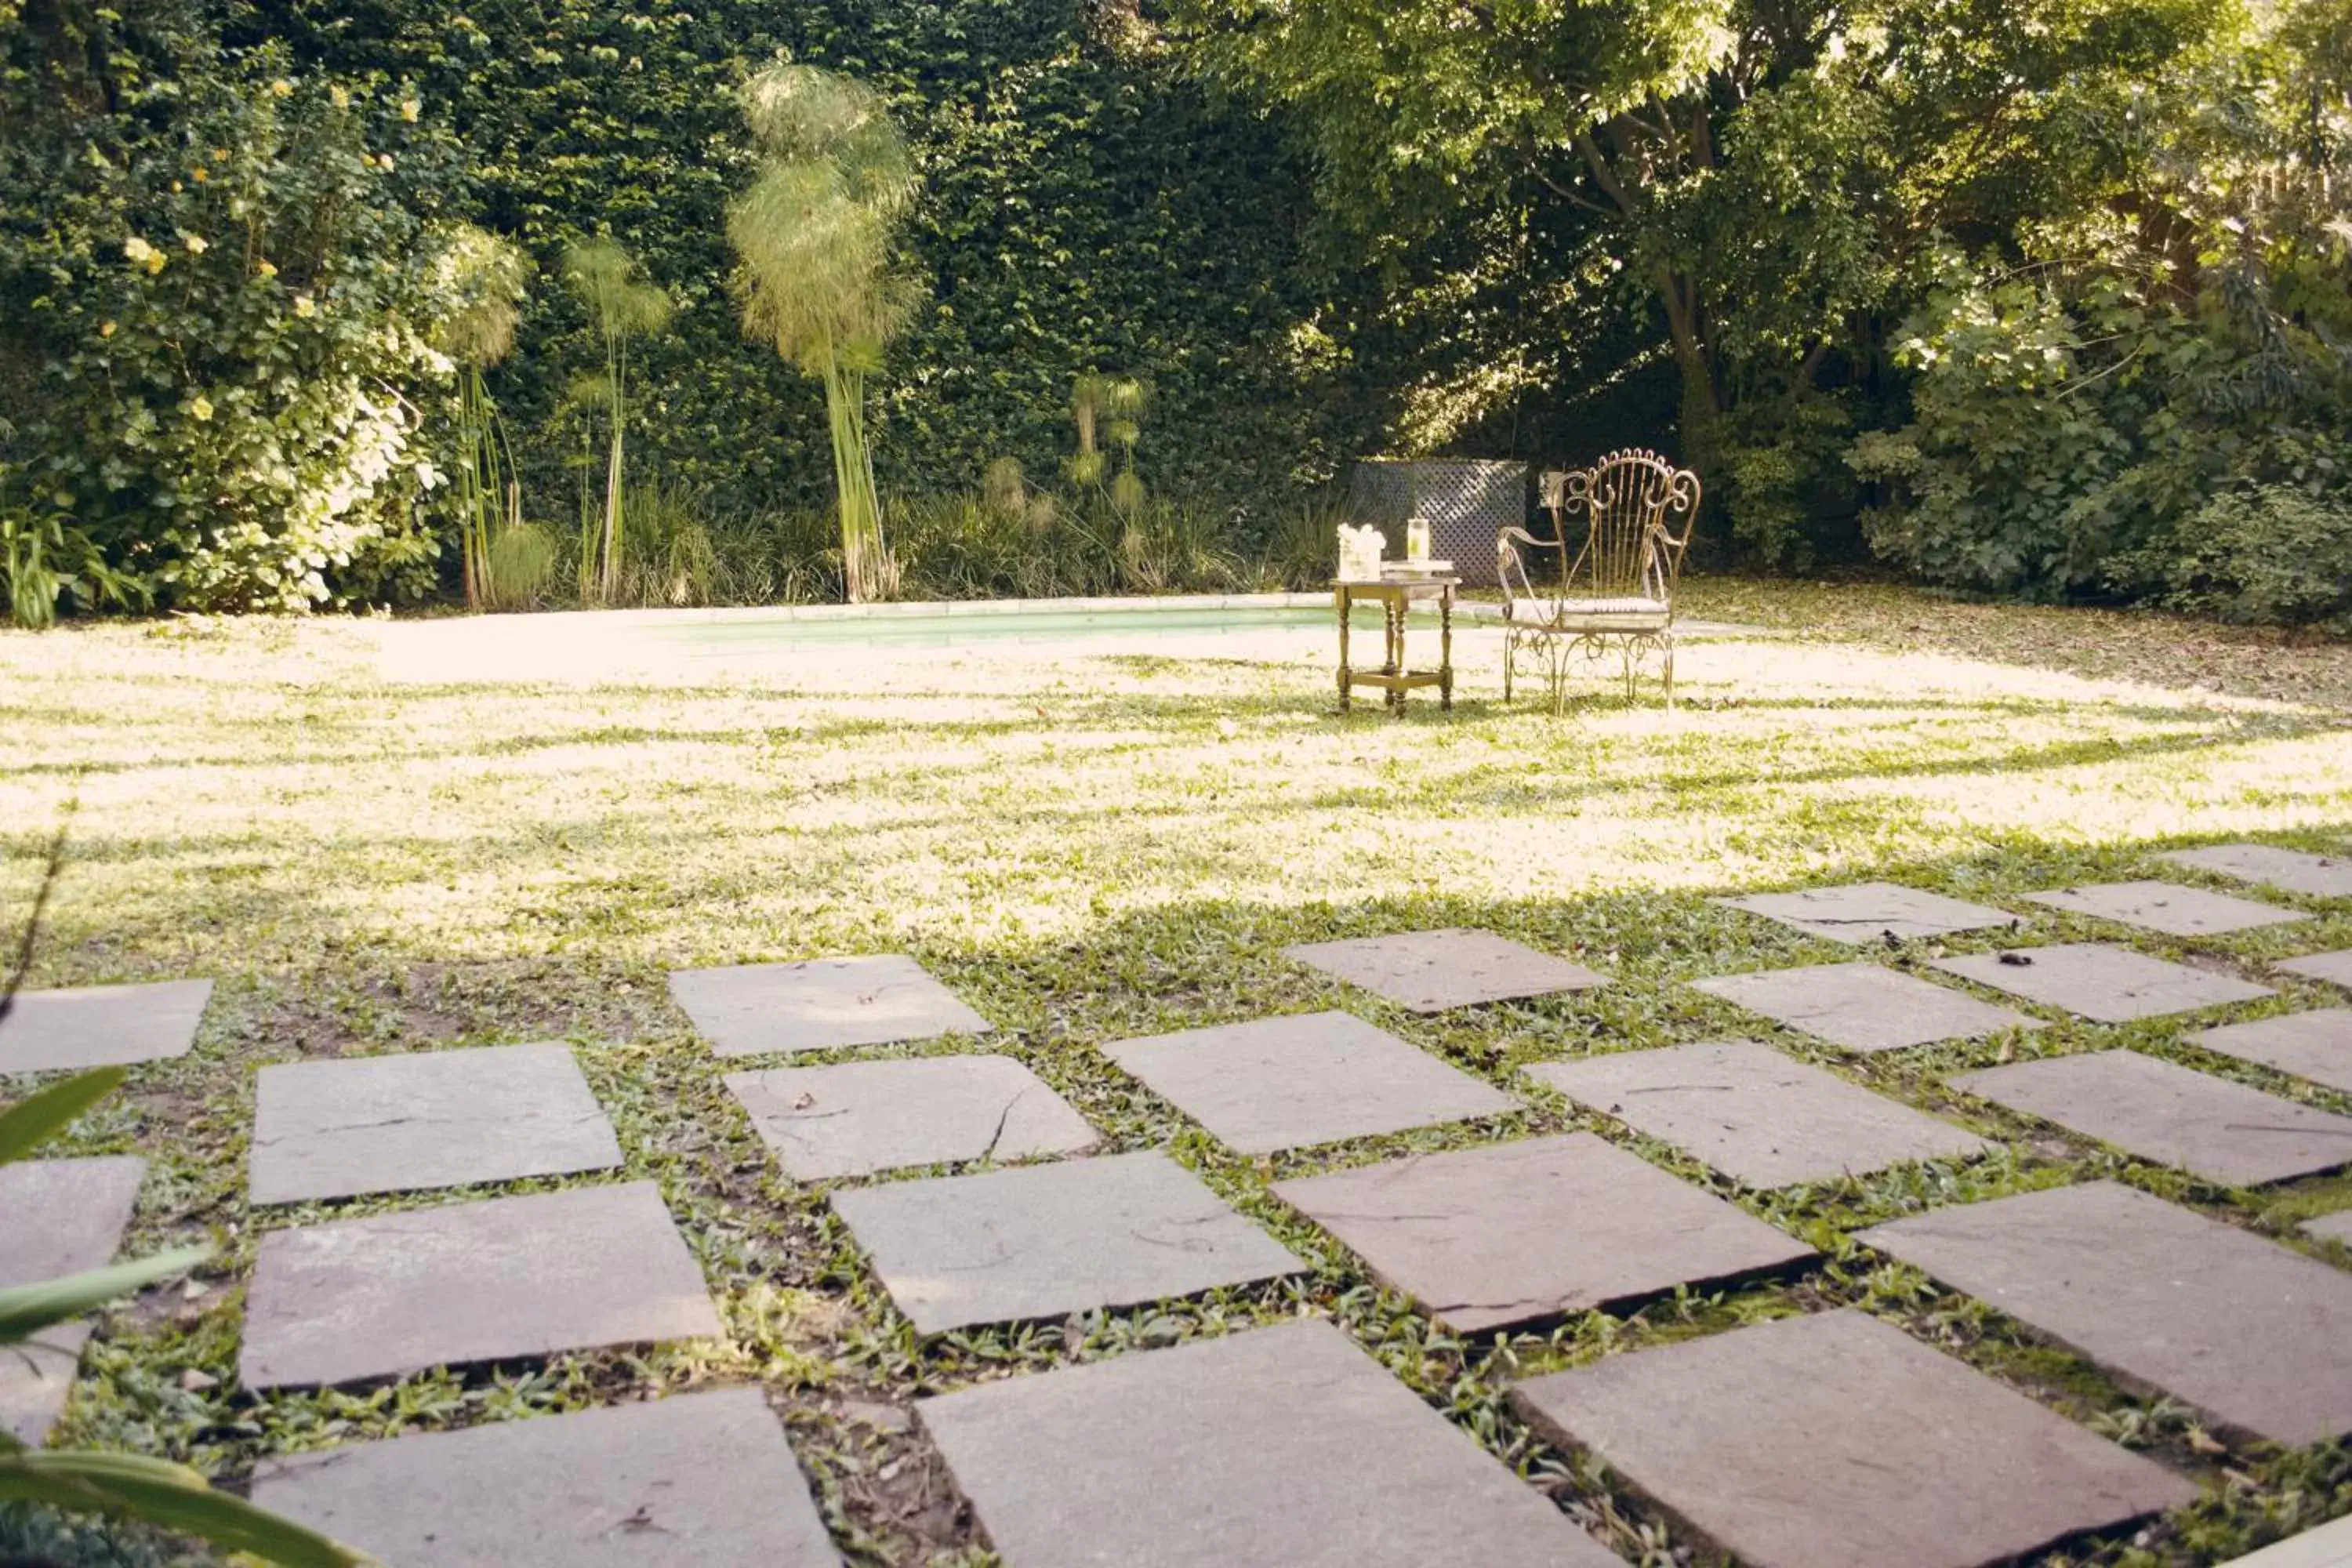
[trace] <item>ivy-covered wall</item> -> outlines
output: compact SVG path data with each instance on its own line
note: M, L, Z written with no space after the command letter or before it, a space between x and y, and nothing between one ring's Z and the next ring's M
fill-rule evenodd
M475 168L470 203L479 222L524 242L544 269L514 355L494 374L542 514L567 514L566 458L581 448L562 405L567 379L600 361L580 313L550 276L566 241L604 232L629 247L681 307L668 331L634 350L632 393L645 421L633 447L663 479L703 489L720 510L824 502L832 477L817 389L740 335L729 290L723 206L745 178L745 145L733 88L754 67L782 57L857 73L887 92L915 147L926 186L909 237L931 298L881 380L879 459L886 489L921 492L972 486L988 459L1008 454L1042 474L1069 447L1066 404L1073 377L1090 369L1144 376L1154 390L1139 464L1159 491L1260 510L1373 441L1377 412L1306 248L1313 205L1307 173L1263 121L1212 104L1125 13L1066 0L480 0L463 8L381 0L259 0L232 26L238 41L287 40L299 58L343 76L376 72L416 84L431 115L446 116Z

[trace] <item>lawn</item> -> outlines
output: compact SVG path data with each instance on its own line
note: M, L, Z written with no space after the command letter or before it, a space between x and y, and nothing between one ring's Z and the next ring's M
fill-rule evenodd
M2063 1410L2212 1480L2210 1500L2132 1540L2085 1542L2066 1563L2206 1563L2352 1506L2352 1451L2235 1448L2168 1402L2137 1397L1987 1310L1853 1248L1841 1233L1923 1205L2110 1173L2274 1234L2352 1197L2352 1179L2236 1193L2152 1168L1939 1088L1945 1074L1995 1058L2125 1042L2342 1111L2352 1100L2179 1044L2177 1026L2054 1023L2030 1039L1852 1062L1679 984L1707 974L1838 957L1835 950L1706 903L1707 893L1879 875L2017 910L2029 939L2115 934L2017 899L2080 878L2158 875L2152 850L2239 837L2326 851L2352 845L2352 647L2296 646L2160 617L1961 605L1906 592L1719 581L1695 584L1696 614L1757 628L1685 647L1679 710L1624 703L1602 669L1568 716L1499 702L1499 637L1465 628L1458 710L1337 716L1321 634L1164 646L839 650L761 668L683 659L509 679L474 623L180 621L0 635L2 928L19 928L53 831L67 833L67 862L33 961L37 986L211 975L218 990L194 1054L141 1069L72 1152L140 1151L153 1162L133 1242L211 1237L225 1250L201 1278L117 1310L90 1354L59 1438L178 1455L235 1480L262 1455L711 1382L765 1381L855 1562L984 1561L946 1474L904 1415L914 1394L1311 1310L1329 1313L1402 1376L1638 1562L1669 1563L1669 1532L1642 1503L1535 1437L1503 1405L1505 1377L1824 1300L1863 1303ZM257 1229L320 1217L324 1207L248 1212L242 1174L255 1067L307 1057L549 1038L574 1040L637 1176L659 1180L731 1322L730 1350L605 1355L257 1402L234 1386L240 1292ZM1318 1267L1303 1282L1026 1330L917 1342L814 1192L782 1179L664 989L668 968L877 951L915 952L1121 1150L1164 1146ZM1124 1037L1342 1005L1502 1086L1527 1062L1600 1048L1753 1035L2003 1141L2006 1155L1758 1196L1557 1099L1521 1115L1253 1162L1223 1150L1094 1048ZM1832 1259L1804 1280L1571 1321L1551 1334L1467 1344L1441 1335L1264 1189L1286 1175L1570 1126L1588 1126L1803 1235ZM1285 961L1288 942L1447 925L1489 928L1611 973L1617 984L1569 997L1421 1019ZM2352 945L2352 905L2303 900L2319 921L2142 951L2224 961ZM2294 981L2242 1016L2318 1004L2323 986ZM564 616L551 634L595 641L599 623ZM444 1193L334 1212L441 1203Z

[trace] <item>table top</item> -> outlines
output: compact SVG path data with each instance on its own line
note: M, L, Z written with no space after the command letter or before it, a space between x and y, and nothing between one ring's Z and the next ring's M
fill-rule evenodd
M1369 579L1333 578L1328 584L1336 590L1346 590L1351 593L1444 589L1460 586L1463 580L1455 575L1424 577Z

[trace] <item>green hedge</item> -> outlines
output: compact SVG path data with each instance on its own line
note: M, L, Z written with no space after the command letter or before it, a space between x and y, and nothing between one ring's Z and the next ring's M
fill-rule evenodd
M245 12L246 39L282 38L323 70L415 80L432 114L447 116L475 168L467 204L484 225L518 237L546 265L568 239L607 232L636 254L682 306L670 331L637 349L631 379L646 424L635 446L667 481L703 492L717 511L822 503L831 475L817 389L740 337L728 289L722 207L745 177L745 145L732 89L755 66L780 56L856 72L884 89L913 140L926 184L912 236L931 302L882 378L879 459L886 489L930 492L973 485L989 458L1010 454L1042 473L1067 448L1070 381L1090 368L1142 375L1156 393L1139 462L1159 489L1255 510L1331 470L1360 444L1373 415L1348 353L1316 328L1325 292L1304 249L1312 205L1306 172L1262 121L1211 105L1150 44L1119 39L1117 15L1053 0L614 5L570 0L489 0L465 7L277 0ZM514 354L495 374L543 515L567 516L578 437L561 406L565 380L597 358L574 305L542 286Z

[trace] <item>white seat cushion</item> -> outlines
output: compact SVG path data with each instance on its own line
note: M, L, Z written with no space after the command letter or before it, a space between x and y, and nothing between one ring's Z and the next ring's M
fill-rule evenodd
M1612 598L1582 598L1517 600L1507 606L1507 617L1513 621L1538 626L1554 626L1596 619L1664 621L1671 616L1671 606L1665 602L1644 597L1634 596Z

